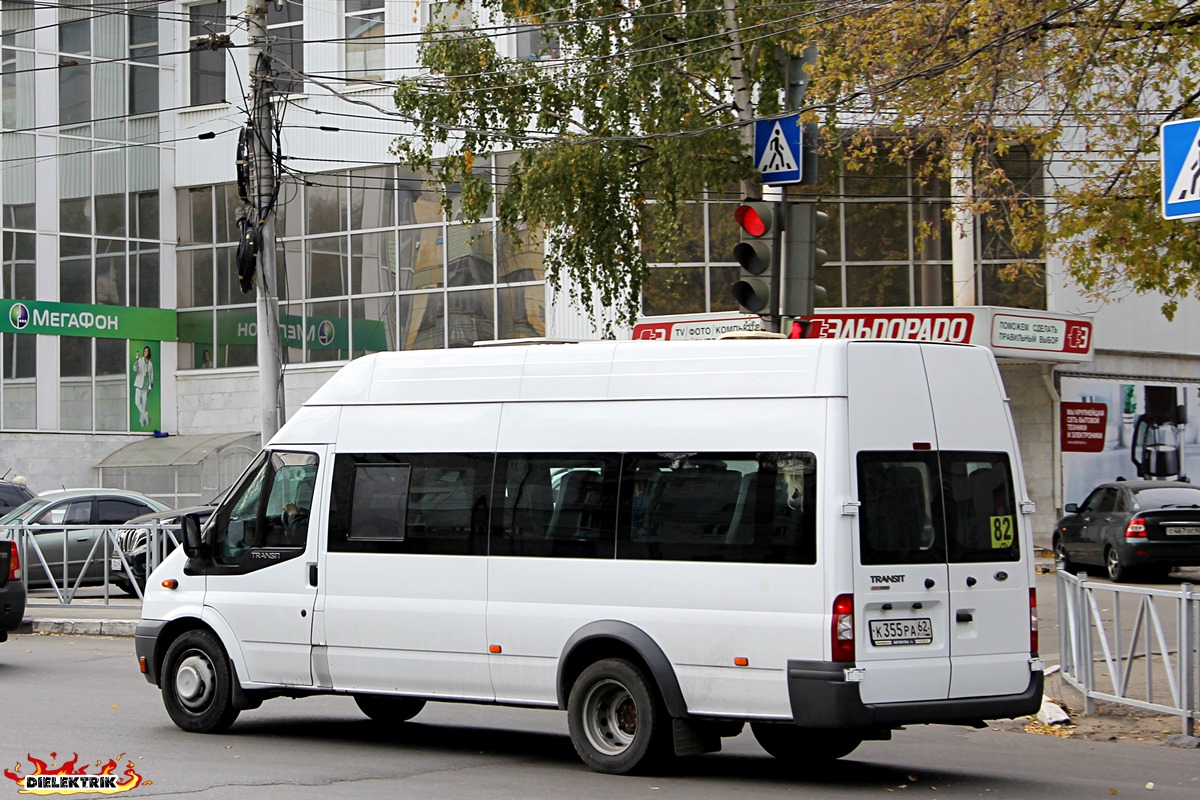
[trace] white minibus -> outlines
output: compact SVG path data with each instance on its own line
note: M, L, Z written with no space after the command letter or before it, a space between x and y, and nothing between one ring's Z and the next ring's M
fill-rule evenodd
M565 709L573 744L585 764L601 772L626 773L666 756L715 751L747 723L765 750L779 758L834 759L905 724L973 724L1037 712L1042 696L1028 498L1007 401L991 351L972 346L906 342L774 339L706 342L604 342L513 345L367 355L341 368L277 433L205 524L185 518L183 547L165 560L148 583L136 645L141 671L161 690L170 719L189 732L220 732L268 697L349 694L369 718L392 724L410 719L432 700Z

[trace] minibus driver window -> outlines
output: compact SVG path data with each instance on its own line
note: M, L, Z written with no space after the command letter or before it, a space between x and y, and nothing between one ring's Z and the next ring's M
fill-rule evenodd
M229 564L240 563L248 551L257 547L302 549L306 541L308 518L311 507L318 457L308 453L271 452L247 477L237 491L227 511L220 512L215 532L217 561Z

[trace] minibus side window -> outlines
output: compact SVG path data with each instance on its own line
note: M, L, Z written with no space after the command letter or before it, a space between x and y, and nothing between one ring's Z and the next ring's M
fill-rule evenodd
M1020 547L1011 473L1007 455L1003 453L987 453L942 451L941 456L949 562L962 563L1020 560Z
M498 512L494 520L490 553L496 555L590 558L614 558L615 547L617 478L620 468L620 456L615 454L506 454L499 457L494 506Z
M374 464L353 464L353 487L348 538L357 540L384 539L403 541L406 529L406 515L411 473L411 464Z
M860 509L859 518L860 559L863 565L911 564L941 562L945 560L940 508L937 496L938 479L937 462L935 452L859 452L857 460Z
M285 560L302 552L307 541L308 521L311 510L318 460L315 454L274 451L267 454L254 466L218 513L215 529L215 559L219 564L232 565L245 564L249 552L256 548L267 548L280 551L295 551L263 562L263 566Z
M356 453L335 456L330 512L329 545L330 552L371 552L452 555L485 555L494 454L440 454Z
M729 453L696 453L627 454L623 464L620 507L623 522L618 540L617 557L631 559L806 564L816 564L817 475L815 455L806 452Z

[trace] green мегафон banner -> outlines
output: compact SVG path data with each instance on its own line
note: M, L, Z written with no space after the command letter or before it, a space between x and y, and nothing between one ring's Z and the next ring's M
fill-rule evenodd
M180 330L176 310L117 306L0 299L0 333L35 334L139 340L210 343L211 331L207 324L194 331L195 324L187 324ZM286 347L301 347L305 339L310 349L346 349L349 345L351 322L339 317L309 317L307 322L299 316L280 315L281 340ZM218 335L222 344L253 344L256 340L256 318L253 309L241 314L221 316ZM386 326L382 321L357 319L352 322L356 350L387 350Z
M0 299L0 333L35 334L138 340L175 341L177 336L176 310L117 306Z
M307 321L299 316L280 314L279 324L281 344L286 347L300 348L306 340L309 350L349 349L351 323L344 318L310 316ZM253 345L257 340L257 324L254 309L241 313L225 313L217 318L217 337L220 345ZM388 350L385 323L377 320L353 319L352 324L355 352ZM208 345L212 344L211 320L207 318L191 319L189 313L183 315L183 321L179 331L179 341Z

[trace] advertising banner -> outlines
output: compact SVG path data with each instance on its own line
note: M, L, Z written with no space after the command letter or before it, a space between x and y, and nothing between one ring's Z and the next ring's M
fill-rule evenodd
M1120 380L1063 376L1061 384L1060 425L1065 503L1081 503L1096 485L1118 479L1184 479L1200 475L1200 393L1196 384Z
M130 340L129 347L131 388L130 393L130 431L135 432L161 430L161 395L159 385L159 368L161 349L161 343L157 341L139 340Z
M309 350L349 350L352 328L355 352L388 350L385 322L377 320L355 319L351 322L341 317L320 317L310 316L307 320L295 315L281 314L279 320L280 338L282 346L299 349L306 342ZM251 345L257 342L257 318L255 310L219 315L217 323L217 338L220 345ZM206 322L201 327L190 323L180 330L180 341L211 344L211 329Z
M1093 357L1092 321L1085 317L1032 310L973 306L969 307L907 307L836 309L822 309L804 319L808 324L805 338L945 342L988 346L997 356L1029 361L1072 362L1090 361ZM703 314L643 318L633 328L633 339L672 340L715 339L727 332L761 330L761 319L755 316L732 314L709 313Z
M151 339L157 341L174 341L176 337L176 310L166 309L0 299L0 332L9 333L125 339Z

